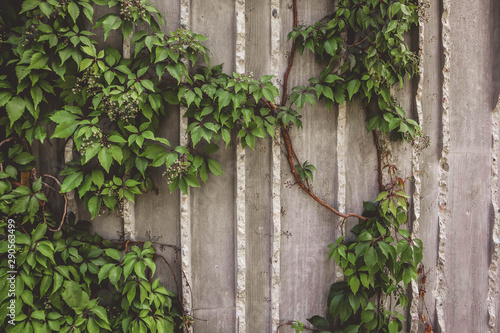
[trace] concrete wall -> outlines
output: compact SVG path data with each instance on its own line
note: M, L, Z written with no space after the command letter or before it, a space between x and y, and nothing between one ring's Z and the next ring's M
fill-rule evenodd
M424 263L427 274L426 297L419 300L417 285L412 288L414 298L408 314L408 331L425 332L418 316L424 312L436 332L500 332L500 299L498 295L500 247L500 199L498 194L500 111L496 107L500 86L499 29L499 0L458 1L430 0L431 6L412 40L414 49L422 49L421 76L398 93L404 106L420 123L424 133L431 138L430 147L420 152L412 150L410 146L392 146L393 154L403 177L419 169L413 189L413 218L408 227L424 242ZM260 140L254 150L241 151L234 143L217 154L225 170L223 177L209 177L208 184L186 196L177 192L171 195L159 172L154 178L160 194L149 193L138 198L135 205L130 205L124 221L114 218L101 218L93 223L95 230L111 238L123 232L140 241L153 237L160 242L182 247L181 254L166 248L162 252L173 265L177 279L182 282L185 301L195 319L194 332L274 332L280 323L325 313L328 287L340 276L334 262L328 260L328 245L342 232L338 218L317 204L294 184L277 132L276 141ZM275 82L280 86L290 45L285 38L292 25L291 1L267 0L154 0L169 20L168 31L181 24L210 38L206 43L213 53L213 64L223 62L226 72L254 72L255 76L276 74ZM378 191L376 150L373 137L364 128L365 111L357 102L328 112L322 103L303 109L304 129L292 131L295 148L302 160L308 160L318 168L313 190L328 203L342 211L361 213L362 201L374 199ZM331 0L298 1L299 24L312 24L333 9ZM320 68L311 56L296 57L289 86L306 83L308 78L319 73ZM183 143L185 124L180 116L183 111L172 107L163 127L164 134L174 144ZM158 274L172 291L176 288L170 269L159 264ZM289 326L283 326L278 332L293 332Z

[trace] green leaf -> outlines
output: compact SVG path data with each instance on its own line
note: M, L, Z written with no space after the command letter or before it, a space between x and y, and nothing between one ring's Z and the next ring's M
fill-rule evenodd
M353 311L354 312L356 312L360 306L361 302L360 303L360 298L359 296L357 297L351 294L349 294L349 304L350 304Z
M106 171L107 172L109 173L109 170L111 165L113 161L113 155L112 150L106 147L104 147L99 151L98 156L98 158L100 163Z
M102 171L97 169L94 169L92 172L92 179L93 183L97 185L99 189L100 188L101 188L104 182L104 175Z
M80 12L79 8L77 4L73 2L69 2L68 7L68 11L74 22L76 23L77 20L80 13Z
M115 249L110 248L106 248L105 251L106 255L112 258L117 261L120 261L121 257L121 252Z
M357 93L361 85L361 81L360 81L356 79L355 80L351 80L348 84L347 89L349 96L349 100L351 100L354 94Z
M39 208L39 204L38 199L34 196L32 196L29 201L28 208L27 210L30 217L34 216L37 212Z
M137 275L137 276L141 278L146 279L145 273L146 265L144 261L139 261L135 263L134 267L134 271Z
M41 4L40 2L40 9L48 18L52 12L53 8L50 4L46 2L42 2Z
M325 319L322 317L316 315L312 317L307 319L311 324L317 327L328 327L329 325L329 324L326 319Z
M381 207L382 211L384 215L387 213L389 205L389 201L391 200L384 200L383 202L382 200Z
M223 174L223 173L221 165L218 161L208 158L208 166L210 170L214 175L218 176L222 176Z
M45 67L47 63L48 59L48 56L45 55L40 52L36 52L32 57L30 63L30 67L29 65L28 69L41 69Z
M254 149L255 145L255 136L253 134L249 133L245 136L245 141L248 146L252 149Z
M387 26L386 34L387 33L388 33L396 29L397 28L397 24L398 24L397 20L392 20L392 22L391 20Z
M111 263L110 263L102 266L99 271L98 275L99 281L99 285L104 279L108 278L110 270L114 267L115 267L115 264Z
M349 281L349 285L353 294L356 294L358 292L360 284L360 281L356 276L352 276Z
M325 41L324 48L327 53L332 56L334 56L338 47L337 44L337 43L334 39L330 39L330 40Z
M390 18L391 18L398 13L401 8L401 3L397 1L390 6Z
M342 331L344 333L358 333L359 331L360 325L351 325L349 326Z
M20 13L23 13L27 11L30 11L38 7L39 5L39 1L37 0L24 0L22 4L22 9Z
M391 320L388 325L389 333L398 333L399 331L399 329L397 321L393 320Z
M122 269L120 266L116 266L112 268L111 269L109 272L109 279L112 284L118 289L119 289L118 282L122 274Z
M77 187L82 183L83 179L83 172L79 171L78 171L66 177L63 182L61 186L61 192L64 193L71 191Z
M1 92L0 93L0 107L1 107L7 104L10 100L12 96L12 93L7 91L3 91Z
M364 255L364 260L366 264L369 268L374 266L376 265L378 261L378 257L376 251L374 247L370 246Z
M45 223L40 223L33 232L31 242L34 243L38 241L45 235L47 228L47 224Z
M88 305L89 301L89 295L85 292L82 289L78 283L74 281L65 281L64 286L65 290L61 295L63 299L71 308L76 309L80 309L84 308Z
M217 92L218 102L219 109L217 110L221 111L222 108L226 106L231 102L232 98L231 93L227 91L223 90Z
M91 143L87 148L85 152L85 162L83 163L86 163L91 160L91 159L97 155L101 148L100 144L95 143Z
M33 100L34 108L37 109L38 105L42 100L43 98L43 93L39 86L35 86L31 88L30 92Z
M54 256L54 250L51 246L51 243L47 241L44 241L48 243L41 242L38 244L37 245L37 250L43 255L48 258L52 259L52 262L54 259L53 254Z
M413 248L414 254L414 258L415 264L416 264L420 263L423 257L422 249L420 247L414 246Z
M109 324L109 322L106 311L103 307L99 306L95 306L91 308L90 311L97 315L100 319Z
M122 150L119 146L113 145L112 144L110 148L113 158L120 164L122 163L123 155Z
M13 161L14 162L21 165L26 165L33 161L34 160L34 156L27 152L23 152L17 155L12 159Z
M397 245L397 253L401 253L408 248L409 245L407 241L403 239L399 241Z
M108 16L102 21L102 25L104 32L104 40L106 40L107 39L109 35L111 30L115 30L119 28L121 25L122 21L120 17L114 14L108 14Z
M389 254L391 245L387 244L385 241L378 241L377 243L382 253L387 259L389 258Z
M45 275L42 279L40 286L40 297L43 297L50 287L52 283L53 278L49 275Z
M154 84L149 80L142 80L140 81L143 86L147 89L151 91L152 91L156 90L154 88Z
M366 311L362 311L361 316L361 320L363 323L367 323L371 321L375 316L374 312L371 310L364 310Z
M381 87L380 90L380 94L381 94L383 98L386 103L390 103L391 102L391 98L390 89L386 87Z
M208 178L208 171L207 167L205 163L203 163L200 167L199 171L200 173L200 177L205 184Z
M78 122L76 121L66 121L68 122L63 122L58 125L54 131L52 138L66 138L72 135L75 131L78 126Z
M395 218L397 215L397 208L395 202L394 204L394 200L390 199L388 200L389 202L389 209Z
M380 201L384 199L388 196L389 193L385 191L384 191L380 193L377 197L375 201Z
M21 98L16 96L9 101L6 106L8 117L10 121L11 126L11 128L15 121L16 121L23 115L26 105L24 99Z

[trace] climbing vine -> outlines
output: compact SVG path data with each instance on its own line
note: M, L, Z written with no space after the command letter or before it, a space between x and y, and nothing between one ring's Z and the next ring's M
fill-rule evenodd
M373 111L367 116L367 131L376 130L395 139L410 141L421 135L419 125L408 117L391 93L391 87L411 78L417 71L418 59L405 42L404 36L418 21L416 1L368 0L340 0L333 15L311 26L297 26L295 3L295 29L288 35L294 45L285 77L282 105L273 103L280 93L269 74L259 78L244 74L224 74L221 65L212 66L209 51L202 43L207 37L182 28L168 34L162 31L165 21L159 11L145 0L25 0L19 3L1 2L0 7L0 103L3 140L0 144L0 205L4 238L15 234L19 254L17 266L23 285L17 293L16 320L23 323L8 331L34 331L64 327L65 331L121 330L134 332L146 329L172 332L177 316L184 326L192 321L185 313L171 308L173 295L151 279L155 270L153 247L148 242L141 247L112 247L110 243L67 224L66 193L74 191L93 217L115 211L121 216L124 202L154 188L150 171L161 167L171 192L179 188L183 193L208 181L209 174L222 175L222 166L212 155L237 136L243 147L254 148L257 138L273 137L276 127L281 128L292 173L302 189L331 212L343 217L358 217L361 223L352 230L358 237L351 243L340 237L332 248L331 256L342 266L347 281L333 286L327 319L312 319L312 324L319 326L353 327L395 332L401 329L401 316L395 312L387 313L383 304L375 306L371 298L396 293L400 306L408 304L404 289L398 286L415 278L416 266L420 260L422 244L400 226L407 220L407 196L404 192L405 181L394 180L373 204L365 203L365 214L342 214L315 195L310 185L316 168L307 162L299 163L288 129L302 126L300 113L307 102L313 106L320 100L330 107L358 98ZM30 149L35 142L43 143L60 138L73 148L72 161L57 175L38 175ZM324 70L306 85L293 87L288 98L286 89L295 48L302 54L307 48L324 66ZM168 121L168 109L179 105L186 107L188 144L176 146L160 134L160 123ZM60 192L64 201L64 214L51 214L47 191ZM131 55L105 43L112 36L131 40ZM94 293L109 281L114 307L103 307L101 296ZM8 253L4 244L1 276L7 275ZM96 7L109 7L105 16L95 18ZM9 298L3 298L0 308L3 314L8 312ZM42 299L51 304L49 308L42 304Z
M287 35L293 42L287 70L285 74L285 88L296 49L301 55L307 48L324 67L319 77L309 79L309 85L292 87L289 102L300 110L307 103L314 105L317 99L323 100L329 109L336 103L341 104L356 97L370 110L366 118L368 131L373 131L378 155L380 193L374 202L364 202L363 217L356 214L343 215L314 195L308 181L312 179L312 168L305 163L301 164L294 150L287 126L283 126L282 130L289 156L288 160L293 174L302 189L321 204L343 218L354 216L359 218L359 223L351 229L354 240L341 236L329 246L330 254L342 269L345 280L336 282L332 285L328 296L326 317L314 316L307 320L320 332L401 332L405 318L399 309L406 309L409 303L407 287L411 280L418 281L419 264L422 259L422 242L402 226L408 221L408 196L404 190L405 185L412 177L404 179L397 176L397 167L390 164L387 157L387 165L382 166L383 151L377 132L394 140L412 141L416 149L423 149L427 141L416 122L406 117L406 113L391 93L391 87L397 84L401 87L418 72L418 58L405 41L405 36L413 26L417 25L422 8L416 1L360 0L340 0L333 14L310 26L297 26L297 2L293 1L294 29ZM305 329L315 330L298 321L286 323L299 332ZM385 186L382 181L382 172L386 167L391 182ZM423 319L427 331L432 332L432 326ZM285 94L282 103L288 102Z

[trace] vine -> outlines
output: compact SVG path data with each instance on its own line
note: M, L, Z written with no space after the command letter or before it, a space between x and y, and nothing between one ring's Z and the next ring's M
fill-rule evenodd
M294 87L290 95L290 104L295 104L299 110L308 102L314 106L316 98L324 101L329 109L335 103L342 104L356 96L371 110L367 117L367 130L373 132L378 158L378 181L381 192L374 203L365 201L363 216L352 214L344 215L324 203L312 193L308 180L313 178L311 169L306 173L307 163L301 165L293 147L287 125L281 127L288 154L288 161L293 175L302 190L334 213L344 218L352 216L358 217L359 223L350 230L355 236L354 240L347 242L343 235L330 245L330 254L343 270L345 280L334 283L331 287L327 302L328 309L326 318L314 316L307 320L322 332L400 332L403 328L404 316L398 312L397 307L407 308L409 301L406 290L410 280L418 281L418 276L423 269L418 267L422 257L422 241L412 238L410 232L401 227L408 219L407 205L409 197L404 191L405 184L412 176L404 180L396 176L397 167L387 162L387 166L382 166L383 148L378 132L395 140L411 141L417 149L424 149L428 142L415 121L406 117L406 113L391 94L390 87L397 83L402 87L405 79L411 79L418 70L418 57L406 44L404 36L418 22L420 9L416 1L360 0L345 0L338 3L333 14L310 26L298 26L297 2L293 1L294 30L287 36L293 41L284 80L285 89L296 49L302 54L306 48L314 53L317 60L326 65L319 78L309 78L310 85ZM290 325L299 333L305 329L315 330L295 320L281 325ZM390 178L390 184L384 187L382 172L386 167ZM432 332L432 328L422 313L422 319L428 332ZM420 287L419 297L425 297L425 289ZM287 101L286 89L282 104ZM425 274L421 281L425 286Z
M333 15L311 26L297 26L297 6L294 0L294 30L288 34L293 43L284 82L284 95L280 106L272 103L279 94L269 74L257 79L251 75L222 73L222 65L211 66L209 49L201 44L207 38L183 28L166 35L161 29L165 22L159 11L145 0L25 0L17 4L3 2L0 6L0 108L5 111L0 120L6 139L1 143L0 208L4 216L18 216L15 237L30 239L20 253L32 258L22 266L24 272L38 271L40 275L24 282L34 293L43 283L43 266L59 271L69 257L76 265L86 258L97 258L102 272L106 265L109 275L96 277L89 264L72 275L78 285L67 281L64 291L54 284L52 293L60 313L72 313L74 321L57 322L76 331L94 330L94 321L102 330L111 330L119 324L124 331L169 324L179 315L184 325L190 325L191 320L186 314L176 315L166 299L158 304L151 293L157 284L138 271L147 267L154 275L154 251L149 243L126 252L123 259L106 243L95 237L92 249L73 250L68 254L56 246L61 239L70 246L75 229L67 229L66 193L75 191L93 217L115 211L121 216L124 199L134 201L136 196L154 189L151 170L160 167L172 193L179 188L183 193L208 181L209 174L222 175L222 166L212 156L222 142L228 147L234 131L244 147L254 148L256 139L274 135L276 126L281 128L292 173L302 190L333 213L343 218L357 217L361 223L352 230L358 237L348 244L340 237L330 254L342 265L347 279L343 284L334 284L327 324L370 329L376 319L377 330L396 332L401 326L400 314L383 310L383 306L373 307L371 296L396 293L400 305L407 305L407 299L399 283L407 284L415 275L422 245L401 227L407 217L407 196L403 191L406 180L394 179L374 204L365 203L365 214L343 214L316 196L311 189L315 167L307 162L301 163L294 149L289 131L292 126L302 127L300 110L308 103L324 102L329 108L358 98L372 110L367 117L367 131L377 130L396 139L411 141L422 135L417 123L409 118L391 94L392 86L412 77L417 71L418 59L405 42L404 36L418 21L417 4L408 0L340 0ZM30 149L35 140L43 144L50 138L70 141L74 146L73 159L59 175L37 175ZM288 80L296 48L301 54L308 48L325 67L318 77L309 79L309 85L293 87L287 97ZM165 121L168 109L177 105L185 105L190 122L187 130L188 144L176 147L159 134L160 122ZM106 279L122 296L120 306L126 311L115 321L93 312L99 301L87 295ZM92 26L102 29L105 42L113 33L132 38L133 55L126 60L120 51L109 45L99 44ZM38 317L22 317L23 327L51 325L41 305L20 296L24 307L34 310ZM60 192L65 202L60 223L51 218L46 190ZM125 259L136 254L141 267L132 275ZM152 319L139 304L145 296L158 315ZM95 8L105 6L116 10L101 17L94 17ZM131 290L132 280L147 290L136 295ZM43 235L46 249L38 255L39 233ZM351 309L338 312L345 299L354 302ZM73 303L70 293L82 295L84 302ZM132 312L140 314L135 320L124 318ZM5 298L0 309L6 312L7 302ZM187 61L196 69L188 71ZM202 57L207 66L197 64ZM296 321L294 329L303 329Z

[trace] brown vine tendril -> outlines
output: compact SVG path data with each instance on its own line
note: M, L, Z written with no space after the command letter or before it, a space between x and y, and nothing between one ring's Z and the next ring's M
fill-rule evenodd
M296 49L295 41L293 41L292 44L290 52L290 56L289 56L287 68L284 75L283 90L283 94L281 103L282 105L286 105L287 98L288 82L290 72L293 65L295 51ZM298 25L297 0L293 0L292 6L293 12L293 28L297 27Z
M166 263L170 270L174 279L176 286L179 302L180 302L183 314L183 320L185 323L189 323L190 321L186 312L183 301L182 300L180 287L178 282L174 271L172 267L165 257L161 255L155 253L154 256L154 260L155 258L159 258L161 259Z
M378 172L378 178L379 190L381 193L384 189L382 177L382 150L381 148L379 139L378 134L375 129L372 132L374 139L377 152L377 163L378 169L377 174Z
M63 225L66 218L68 201L65 193L60 193L60 195L62 195L65 201L63 212L63 217L62 215L61 221L58 228L57 229L53 229L49 228L47 229L53 232L57 232L60 231ZM59 180L55 177L51 175L47 174L46 174L41 177L43 178L47 177L53 180L61 187L61 184ZM45 214L44 216L44 221L45 219Z
M291 168L292 173L296 181L299 185L303 191L304 191L316 201L321 205L329 210L333 213L343 218L356 217L362 220L367 220L367 218L355 213L344 214L340 212L331 206L326 203L314 194L312 190L307 187L300 178L297 171L294 166L292 156L293 155L292 148L292 142L288 131L286 127L282 125L281 130L282 128L282 133L285 140L285 144L287 149L288 155L288 161Z
M293 175L297 183L304 192L305 192L321 205L329 210L336 215L345 219L351 217L356 217L362 220L367 220L367 218L355 213L343 214L331 206L326 203L314 194L309 185L308 181L306 179L306 184L302 181L297 171L293 162L294 157L299 165L300 164L299 160L293 148L292 141L287 128L282 122L279 122L284 139L288 157L287 159ZM295 42L293 42L291 49L287 68L284 75L282 105L286 105L287 97L288 81L290 72L293 65L294 56L296 49ZM297 0L293 0L293 28L297 27L298 25ZM277 109L278 107L272 103L265 103L270 107Z

